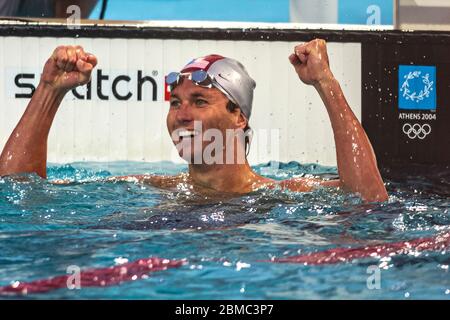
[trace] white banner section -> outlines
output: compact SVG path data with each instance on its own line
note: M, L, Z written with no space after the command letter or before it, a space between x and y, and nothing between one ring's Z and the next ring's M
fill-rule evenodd
M178 71L193 58L214 53L234 58L242 62L257 83L250 124L255 134L248 159L252 165L273 160L286 162L317 163L324 165L336 165L335 146L330 122L325 108L318 94L313 87L304 85L298 78L287 58L297 42L186 40L132 39L89 39L18 37L0 37L0 129L0 147L4 145L28 104L33 89L37 86L43 66L55 47L64 44L82 45L87 51L97 55L99 63L94 73L90 86L81 87L66 96L56 116L49 138L48 153L50 162L63 163L78 161L170 161L183 163L171 141L166 126L166 116L169 108L163 76L172 71ZM361 120L361 45L357 43L328 43L331 68L356 116Z

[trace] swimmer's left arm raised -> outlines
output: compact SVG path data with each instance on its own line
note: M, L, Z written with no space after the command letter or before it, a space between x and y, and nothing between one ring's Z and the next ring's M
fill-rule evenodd
M322 99L329 115L335 139L337 158L339 177L339 181L327 181L320 184L327 186L339 186L351 192L359 193L364 201L385 201L388 197L385 187L377 166L375 155L370 142L362 126L352 111L345 98L342 89L330 70L325 40L316 39L312 41L295 47L295 52L288 57L290 61L302 82L315 87Z

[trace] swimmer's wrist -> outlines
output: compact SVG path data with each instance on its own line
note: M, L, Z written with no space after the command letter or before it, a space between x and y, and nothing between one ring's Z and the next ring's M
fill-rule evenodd
M43 91L49 94L53 95L57 97L64 97L64 95L69 91L64 89L56 87L53 85L44 81L41 81L38 86L38 90L39 88Z
M40 110L57 110L63 100L65 95L67 92L48 84L41 81L38 86L33 96L32 100L37 101Z
M326 89L335 84L337 81L333 74L332 75L331 71L328 71L325 76L320 79L316 82L314 86L317 90L321 90Z

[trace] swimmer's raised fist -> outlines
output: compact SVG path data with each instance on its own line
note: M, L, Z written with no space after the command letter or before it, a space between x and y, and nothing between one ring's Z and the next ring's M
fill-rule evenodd
M334 78L329 67L329 62L325 40L321 39L316 39L309 42L298 45L294 48L294 53L289 56L289 60L294 67L301 81L307 84L316 86L322 81Z
M59 46L54 51L52 55L46 62L41 78L41 82L59 91L66 92L80 85L83 85L89 82L93 68L97 65L97 58L93 55L85 52L81 46Z

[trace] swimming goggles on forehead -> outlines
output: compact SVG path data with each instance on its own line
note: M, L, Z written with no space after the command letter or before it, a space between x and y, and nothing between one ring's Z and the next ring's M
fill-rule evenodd
M217 81L214 76L209 74L203 70L198 70L193 72L185 73L173 72L169 73L166 77L166 82L170 89L171 90L180 83L182 78L184 77L191 81L196 85L206 88L210 88L215 87L225 94L226 97L234 103L236 104L235 99L231 97L231 96Z
M184 77L190 80L195 84L207 88L213 88L213 76L210 76L206 71L202 70L198 70L190 73L185 73L173 72L169 73L166 78L166 82L171 88L171 89L180 83L182 78Z

